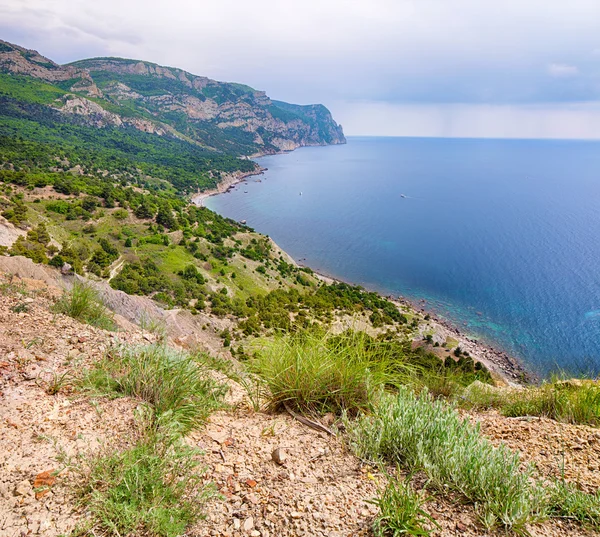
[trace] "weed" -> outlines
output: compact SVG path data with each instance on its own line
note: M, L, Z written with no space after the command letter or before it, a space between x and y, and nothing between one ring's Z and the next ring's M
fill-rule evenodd
M97 291L88 284L76 280L73 285L72 289L64 292L62 296L57 302L55 306L55 311L64 314L91 325L108 330L114 330L115 326L112 316L101 301Z
M600 426L600 384L589 380L555 380L538 386L520 389L506 390L494 390L479 385L470 387L464 394L464 405L478 408L497 408L506 416L512 417L519 416L542 416L568 423Z
M397 537L401 535L422 536L429 536L432 530L427 528L427 525L439 527L433 518L422 507L427 500L422 494L414 491L411 485L411 476L401 480L394 476L388 476L388 483L381 496L370 503L377 505L380 511L373 524L373 531L377 537Z
M502 404L501 409L502 413L507 416L521 416L525 415L544 416L563 422L577 424L585 424L595 426L600 425L600 386L590 381L581 381L574 384L569 381L562 382L558 381L551 383L547 383L538 388L534 388L514 393L512 398Z
M556 517L572 519L591 526L596 529L600 529L600 489L594 494L587 494L577 489L572 485L562 479L556 481L550 489L549 498L550 514Z
M19 302L19 303L15 305L10 309L14 313L20 313L29 312L29 305L23 302Z
M350 332L337 336L315 331L306 331L293 335L277 336L270 340L263 339L259 343L258 350L248 364L249 370L259 376L267 386L270 405L274 408L286 403L300 410L339 413L343 411L353 413L366 408L378 398L385 386L398 382L402 365L397 363L392 364L390 359L372 339L360 332Z
M524 525L540 518L543 508L540 489L530 483L532 467L523 467L518 454L512 452L503 445L497 448L479 434L479 428L460 418L456 411L441 401L435 401L425 392L418 396L402 388L395 397L390 396L383 398L372 416L363 416L354 422L346 421L353 449L360 457L376 461L386 460L403 465L411 471L422 470L427 474L433 485L442 490L450 489L460 493L475 503L483 524L489 528L499 523L520 532L524 529Z
M207 369L198 359L159 345L139 347L122 347L113 349L84 376L83 385L102 394L118 396L134 396L152 405L156 419L166 416L179 427L181 435L202 424L210 412L220 407L226 387L208 378L206 374Z
M144 535L170 537L182 535L187 527L203 517L203 508L207 500L216 495L215 487L203 483L203 472L197 459L200 452L186 445L180 437L171 435L162 428L150 432L146 430L133 445L124 450L114 449L105 449L80 464L78 469L83 478L83 485L80 490L81 502L89 511L93 519L92 535L94 526L109 535Z
M53 371L50 380L45 382L45 390L48 395L55 395L68 387L71 387L73 379L71 373L67 371L59 375L59 374Z
M143 311L140 320L139 325L141 329L150 333L154 334L157 338L159 342L164 342L167 337L167 328L165 322L161 320L158 320L152 317L145 311Z

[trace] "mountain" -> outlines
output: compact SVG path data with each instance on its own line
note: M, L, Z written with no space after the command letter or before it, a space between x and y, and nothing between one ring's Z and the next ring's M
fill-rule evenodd
M87 124L98 127L112 126L116 127L129 126L144 132L177 138L211 149L239 156L266 154L291 150L301 146L345 143L342 127L334 121L329 111L322 105L295 105L272 100L262 91L258 91L242 84L219 82L175 68L160 66L149 62L118 58L98 58L83 60L62 66L34 51L0 40L0 72L37 79L54 86L56 95L48 104L62 113L81 116ZM3 94L11 94L3 83L0 88Z

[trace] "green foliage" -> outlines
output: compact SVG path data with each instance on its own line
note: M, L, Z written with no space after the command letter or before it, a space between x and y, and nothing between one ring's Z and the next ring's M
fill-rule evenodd
M56 166L58 155L67 160L71 166L79 165L88 172L94 174L101 170L105 170L120 177L134 177L141 181L146 181L146 176L161 179L183 193L215 187L217 182L208 172L215 170L226 172L254 170L254 162L202 149L195 144L167 135L163 136L142 132L132 127L115 127L107 126L101 129L85 124L81 118L63 114L49 107L19 99L0 96L0 162L9 162L32 171L47 171Z
M177 537L184 534L187 527L203 517L203 509L209 499L215 495L214 487L203 483L202 472L197 457L201 452L188 446L180 439L174 440L162 438L158 433L148 434L126 450L108 449L89 459L82 469L84 483L80 491L82 502L91 516L93 526L108 535L144 535L160 537Z
M97 291L89 284L75 280L71 291L64 291L62 296L57 302L55 306L56 312L65 314L87 324L108 330L114 330L115 326L112 316L101 301Z
M200 426L212 411L220 407L226 388L210 379L200 357L194 357L174 351L166 346L155 345L143 347L123 347L112 350L86 374L84 385L102 394L108 395L136 397L150 404L153 410L154 421L159 424L165 420L180 434L184 435L191 430Z
M525 525L536 521L543 517L546 509L542 487L532 482L533 468L524 466L517 453L512 452L503 445L498 448L493 447L490 441L481 436L479 429L460 417L454 408L441 401L434 401L427 392L417 396L403 387L396 396L384 397L378 406L373 408L373 416L362 416L354 422L347 422L352 447L359 457L376 461L387 461L403 466L410 471L423 470L434 485L443 491L454 490L477 504L477 508L481 521L487 529L499 524L516 531L524 531Z
M465 392L465 405L480 408L497 408L506 416L512 417L519 416L542 416L566 423L579 424L584 424L596 427L600 426L600 385L594 381L573 379L564 381L558 380L544 383L540 386L533 386L520 389L508 390L486 390L474 388Z
M45 225L42 223L27 232L27 237L19 236L8 252L11 255L20 255L31 259L37 263L48 263L48 256L47 258L48 248L47 246L50 241L50 237L48 233Z
M587 494L577 489L572 485L562 479L557 481L549 488L549 508L551 516L575 520L579 522L592 527L597 530L600 529L600 490L597 490L595 494Z
M267 388L270 406L275 407L285 404L302 411L339 413L343 411L353 413L366 408L378 400L385 386L397 383L407 376L407 369L398 364L392 364L384 351L372 342L370 338L359 332L350 332L334 337L318 331L304 331L294 335L277 336L272 339L259 341L257 352L248 363L250 371L262 378Z
M411 480L410 476L402 480L393 476L388 476L388 482L386 487L379 498L372 502L379 508L379 513L373 524L373 530L376 537L397 537L402 535L421 536L429 536L432 530L427 526L438 526L434 519L423 508L423 504L428 500L423 495L414 491L411 485Z

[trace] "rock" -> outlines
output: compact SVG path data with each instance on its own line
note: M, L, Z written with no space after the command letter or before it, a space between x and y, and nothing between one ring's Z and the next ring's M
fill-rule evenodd
M253 517L249 517L244 521L243 526L243 530L247 532L249 532L254 526L254 521Z
M15 488L14 493L15 495L20 496L28 496L33 492L33 488L29 480L24 480L20 482L19 482Z
M272 460L279 465L283 465L287 457L285 452L284 452L283 448L279 447L273 450L271 456L272 456Z
M73 269L72 265L69 265L71 264L65 262L61 268L61 272L63 275L67 275L72 273Z

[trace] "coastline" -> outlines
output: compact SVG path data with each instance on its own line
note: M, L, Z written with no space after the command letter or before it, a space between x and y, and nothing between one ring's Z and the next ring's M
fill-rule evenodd
M237 184L244 182L246 178L253 176L262 175L266 169L259 166L256 169L250 172L235 172L224 176L218 184L216 188L197 193L191 197L191 203L201 207L204 207L204 201L209 197L224 193Z
M442 318L435 312L423 307L423 302L411 300L401 296L388 296L376 291L375 292L393 303L402 311L408 309L419 315L426 315L430 318L420 325L419 334L434 332L434 340L445 341L448 337L457 340L461 349L468 352L473 359L480 362L490 370L497 380L501 380L510 386L517 387L537 381L537 376L531 371L517 358L510 355L506 352L465 333L451 322ZM319 272L313 271L318 278L326 283L345 283L352 285L357 285ZM295 261L298 266L304 266Z
M439 343L440 347L431 347L432 351L439 355L437 351L448 338L458 341L460 348L468 352L473 359L480 362L490 370L496 379L511 386L519 386L537 381L537 375L526 367L519 359L510 355L505 351L482 341L471 335L467 334L450 321L439 316L437 312L427 309L424 305L424 300L410 299L400 296L386 296L379 292L375 291L381 296L391 301L401 310L409 310L415 314L429 318L420 324L417 336L433 333L434 340ZM268 169L258 166L255 170L248 172L235 172L224 176L216 188L205 191L192 196L191 202L201 207L205 206L203 201L212 196L225 193L235 185L245 181L249 177L263 174ZM318 278L327 283L339 282L352 285L356 284L315 271L313 271ZM277 248L286 255L290 262L301 267L306 265L296 260L270 238ZM412 343L419 344L423 340L414 339Z

